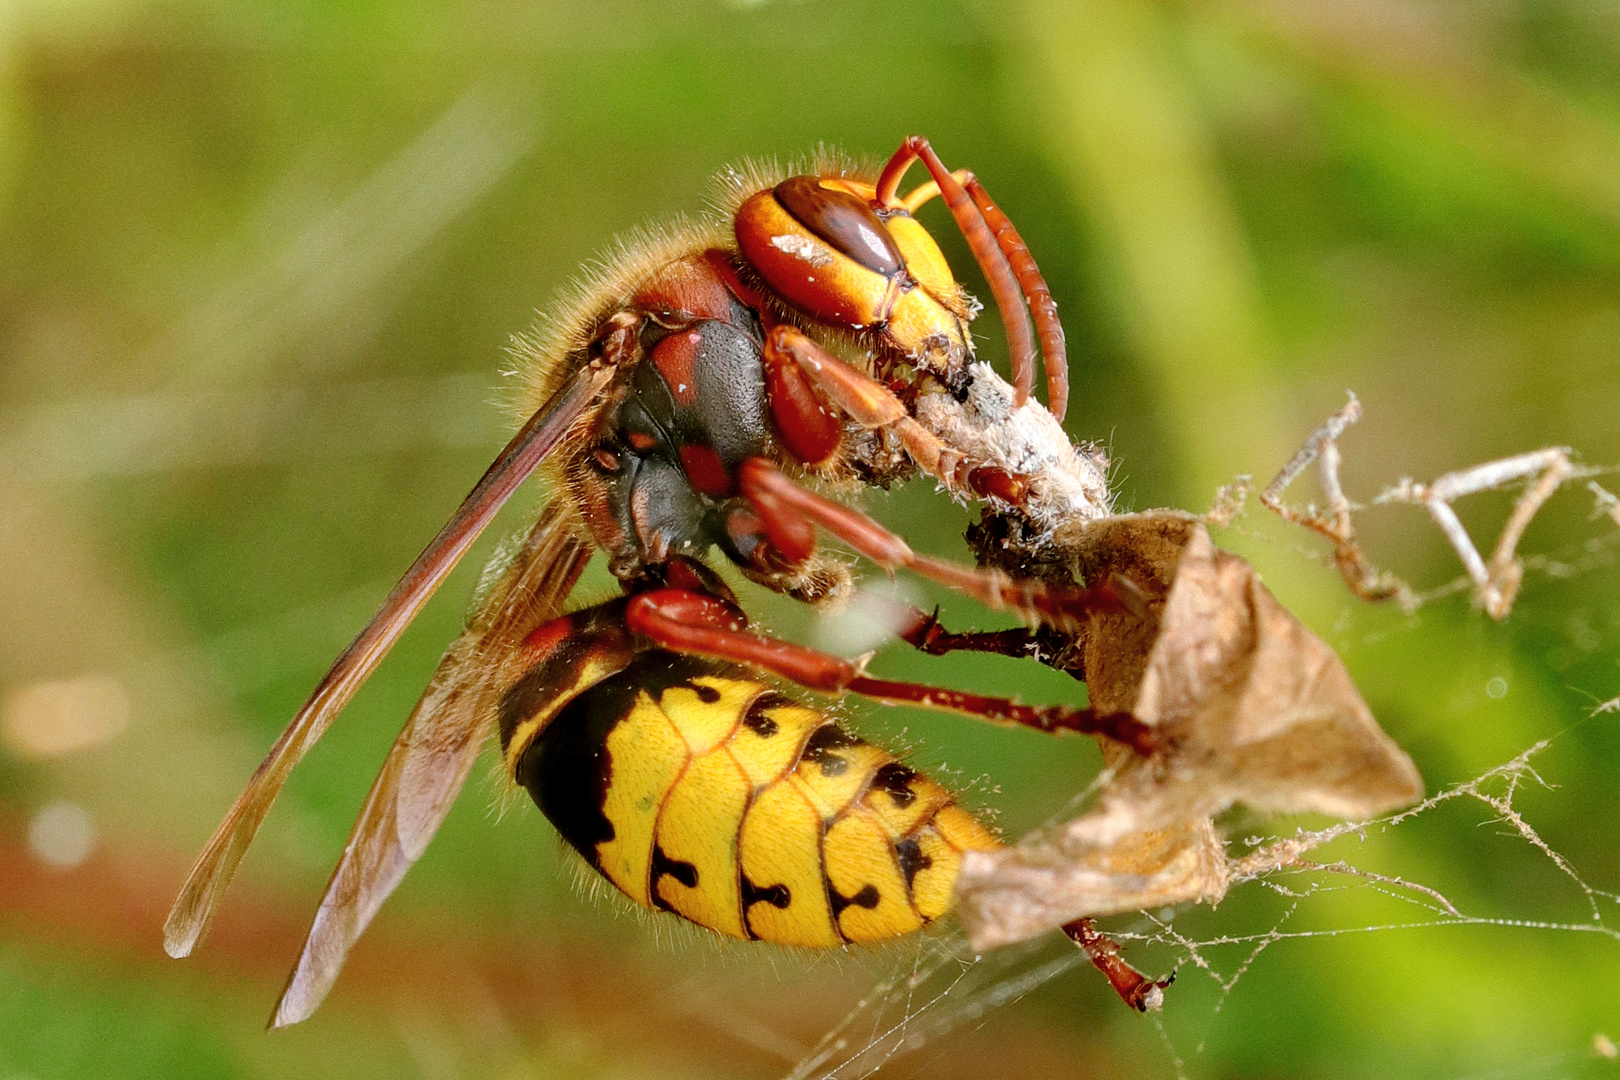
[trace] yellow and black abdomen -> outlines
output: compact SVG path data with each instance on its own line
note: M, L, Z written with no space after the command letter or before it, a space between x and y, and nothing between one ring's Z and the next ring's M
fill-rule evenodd
M919 928L948 910L963 851L997 847L996 839L939 785L846 731L820 711L790 700L735 668L654 649L572 699L525 747L508 748L516 760L514 774L569 843L622 892L644 906L672 911L696 923L735 937L821 947L893 937Z

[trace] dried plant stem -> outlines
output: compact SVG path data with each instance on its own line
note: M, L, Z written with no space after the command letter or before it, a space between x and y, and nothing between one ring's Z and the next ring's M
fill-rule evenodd
M1477 601L1493 619L1504 619L1511 610L1523 578L1524 565L1516 549L1531 521L1557 490L1574 477L1592 474L1574 466L1567 447L1549 447L1448 473L1427 484L1405 478L1378 496L1374 503L1409 503L1424 507L1450 543L1465 568ZM1367 602L1395 599L1407 610L1417 607L1418 597L1409 585L1391 573L1375 569L1355 540L1352 517L1357 507L1345 495L1339 473L1342 460L1337 441L1361 416L1361 404L1352 392L1346 404L1309 435L1302 446L1260 495L1261 503L1287 521L1306 527L1333 543L1335 564L1352 592ZM1488 560L1483 557L1451 505L1460 497L1499 489L1522 479L1530 483L1516 502ZM1284 491L1314 462L1318 467L1318 482L1328 503L1324 511L1309 503L1302 511L1284 501ZM1600 509L1620 523L1620 503L1593 483Z

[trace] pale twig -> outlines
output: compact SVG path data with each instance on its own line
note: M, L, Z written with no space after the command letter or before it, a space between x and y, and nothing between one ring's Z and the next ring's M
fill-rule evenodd
M1246 473L1234 477L1232 484L1220 486L1210 509L1204 516L1205 521L1212 525L1223 528L1229 526L1235 519L1243 514L1246 502L1252 488L1252 477Z
M1354 538L1352 514L1356 508L1345 496L1339 476L1341 458L1337 442L1347 428L1361 417L1361 405L1352 392L1345 405L1308 436L1303 445L1260 495L1261 503L1288 522L1298 524L1324 537L1334 545L1334 561L1349 588L1361 599L1372 603L1395 598L1406 608L1413 606L1413 593L1409 586L1391 573L1378 571L1369 563ZM1327 501L1325 513L1312 504L1299 511L1283 500L1284 490L1314 462L1318 464L1318 482Z
M1379 496L1375 502L1407 502L1424 506L1454 548L1473 583L1477 599L1493 619L1504 619L1511 609L1524 575L1524 567L1515 550L1527 526L1543 505L1576 472L1566 447L1550 447L1448 473L1427 485L1405 479ZM1484 560L1450 504L1459 497L1500 488L1515 481L1535 478L1516 502L1488 562Z
M1504 619L1512 608L1526 569L1516 550L1531 521L1553 494L1569 480L1593 474L1576 468L1566 447L1549 447L1448 473L1428 484L1405 478L1378 496L1373 503L1410 503L1425 507L1464 565L1476 599L1493 619ZM1374 569L1355 540L1352 516L1358 508L1345 495L1339 475L1341 462L1337 441L1362 414L1359 401L1352 392L1344 406L1318 427L1260 495L1261 503L1284 519L1316 532L1334 544L1334 561L1351 591L1369 603L1394 598L1410 611L1420 601L1409 585L1391 573ZM1463 496L1496 490L1522 479L1530 484L1516 502L1488 560L1482 556L1451 504ZM1324 510L1308 503L1302 511L1284 502L1284 491L1314 462L1318 467L1318 481L1327 502ZM1593 482L1589 486L1597 499L1598 510L1620 523L1620 501Z
M1620 526L1620 498L1605 489L1594 480L1590 480L1587 484L1587 489L1593 493L1595 501L1592 517L1607 516Z

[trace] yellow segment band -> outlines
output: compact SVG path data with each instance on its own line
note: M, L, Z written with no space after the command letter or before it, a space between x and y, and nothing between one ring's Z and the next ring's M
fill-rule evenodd
M763 787L778 782L795 766L809 736L826 722L825 716L817 711L800 705L784 703L765 707L752 706L732 737L729 747L756 787Z
M822 739L826 726L815 734L789 781L798 784L824 820L831 820L847 808L863 793L879 767L894 760L888 753L868 743L855 741L848 736L842 736L844 741L823 750L816 749Z
M674 686L664 690L659 703L695 755L702 755L729 740L753 700L765 691L759 683L712 676L693 678L691 686Z
M654 871L661 871L652 884L658 898L676 912L701 925L735 937L747 937L742 920L736 841L738 827L754 791L741 767L724 747L693 759L667 796L657 825L656 842L662 861L655 852Z
M597 845L598 864L603 874L637 903L650 907L649 873L657 824L667 796L691 758L687 744L661 708L642 690L628 714L608 733L606 744L613 771L601 810L614 829L614 838Z
M921 866L912 879L912 898L921 917L931 921L944 915L952 905L954 885L960 872L961 853L953 847L932 827L928 826L920 830L914 837L919 849Z
M912 905L910 893L898 867L892 845L882 825L875 815L857 804L828 828L823 847L827 880L835 894L834 903L843 905L836 918L842 935L852 942L879 940L908 933L922 927L922 919Z
M843 943L834 926L822 870L821 841L823 825L820 814L793 784L780 783L762 790L749 808L740 828L739 847L742 874L759 898L747 905L746 916L749 929L759 938L780 944L813 947L831 947Z

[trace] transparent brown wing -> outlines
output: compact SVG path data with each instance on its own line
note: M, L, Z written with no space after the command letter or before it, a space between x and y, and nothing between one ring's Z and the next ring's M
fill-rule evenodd
M272 748L197 859L165 924L165 950L176 958L189 954L217 911L227 884L292 768L318 740L513 491L564 438L603 395L618 368L613 364L588 366L565 385L515 435L454 514L387 597L380 610L340 656Z
M465 633L452 645L390 753L368 797L332 877L298 961L271 1019L272 1028L295 1023L310 1015L329 991L351 947L437 830L466 779L493 718L500 695L520 673L514 663L518 644L532 628L556 616L589 557L589 549L561 513L548 508L493 590L476 610Z

